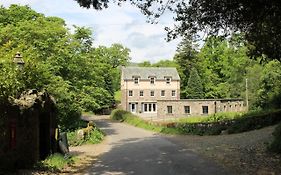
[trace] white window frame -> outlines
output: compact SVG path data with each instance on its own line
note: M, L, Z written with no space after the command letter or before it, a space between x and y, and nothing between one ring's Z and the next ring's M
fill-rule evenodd
M160 92L160 96L163 97L165 97L165 90L161 90Z
M190 113L191 109L190 111L190 106L184 106L184 113L186 114L190 114L191 112Z
M154 102L145 102L147 103L143 103L142 106L142 111L145 113L156 113L157 111L157 104Z
M171 77L165 77L166 83L167 84L171 84Z
M134 84L139 84L139 79L141 78L137 77L133 77Z
M150 77L150 84L155 84L155 77Z
M140 97L142 97L144 96L144 91L142 90L140 90L140 95L139 93Z
M133 90L129 90L128 92L128 96L131 97L133 96Z
M176 90L172 90L171 95L172 97L176 97Z
M155 96L155 91L153 90L151 91L150 92L150 96L153 97Z

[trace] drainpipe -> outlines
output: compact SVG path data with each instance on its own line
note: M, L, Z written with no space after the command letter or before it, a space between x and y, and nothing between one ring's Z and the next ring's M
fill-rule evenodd
M125 108L127 112L128 110L128 91L127 86L128 88L127 81L128 80L124 80L126 81L125 95L125 100L126 98L125 103Z

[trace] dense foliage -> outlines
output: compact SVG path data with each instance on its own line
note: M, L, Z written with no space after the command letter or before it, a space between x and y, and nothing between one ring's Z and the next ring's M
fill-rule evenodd
M166 28L170 40L180 35L184 36L188 35L195 36L201 33L208 35L228 35L237 32L241 32L245 34L245 38L249 44L250 55L259 56L266 55L270 58L281 59L281 52L279 48L281 47L281 0L258 0L254 1L250 0L233 0L229 1L221 0L192 0L188 1L184 0L128 0L134 5L140 8L142 12L150 18L152 22L156 21L165 11L170 11L175 14L175 24L173 28ZM110 0L75 0L83 7L90 8L92 5L94 9L99 9L107 8L110 2L115 2L119 3L127 0L108 1Z
M202 99L204 98L203 85L200 76L199 76L197 71L196 68L192 68L190 72L186 88L185 87L184 92L187 98L190 99Z
M198 96L205 98L239 98L246 99L246 78L247 80L248 88L249 105L250 109L258 109L281 108L281 63L277 60L266 61L259 58L254 60L247 56L247 48L242 35L234 35L227 39L220 37L211 37L207 39L201 49L194 47L194 43L186 37L180 44L173 60L169 61L162 61L152 64L149 62L140 63L139 66L168 66L176 67L180 75L181 81L181 98L197 98L197 95L193 93L204 94ZM199 78L190 72L195 69L198 71ZM203 93L201 91L200 81L203 88Z
M55 17L46 17L42 14L38 13L26 6L11 5L9 8L0 7L0 65L1 69L0 74L0 101L4 102L11 97L17 97L24 89L36 89L40 90L45 89L55 97L57 103L59 115L59 123L63 129L76 127L75 126L82 111L91 111L96 112L102 109L112 106L114 102L114 92L119 89L119 71L118 66L122 65L126 65L129 60L129 49L126 48L119 44L114 44L110 47L105 47L101 46L97 48L92 48L93 39L91 30L87 28L74 26L74 33L70 32L62 19ZM21 70L12 62L14 55L18 52L22 53L25 64L24 68Z

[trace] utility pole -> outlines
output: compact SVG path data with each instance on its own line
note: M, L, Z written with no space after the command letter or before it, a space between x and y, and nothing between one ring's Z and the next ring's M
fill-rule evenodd
M249 109L249 105L248 94L248 80L246 77L246 111L250 110Z

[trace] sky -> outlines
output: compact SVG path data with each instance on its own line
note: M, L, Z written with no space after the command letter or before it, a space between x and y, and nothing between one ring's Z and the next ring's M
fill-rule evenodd
M109 8L99 11L92 9L86 9L81 7L73 0L47 0L49 1L41 0L0 0L0 4L7 8L12 4L28 5L34 10L47 16L56 16L64 19L69 28L71 29L73 25L89 27L93 30L94 46L96 47L100 45L109 46L114 43L119 43L131 50L130 56L132 62L138 62L149 61L153 63L165 59L172 59L175 53L178 44L180 40L179 39L169 42L165 41L166 35L164 28L166 26L172 26L173 24L172 14L167 13L162 16L157 24L151 24L146 22L147 18L135 7L127 3L124 4L120 7L114 4L110 4Z

